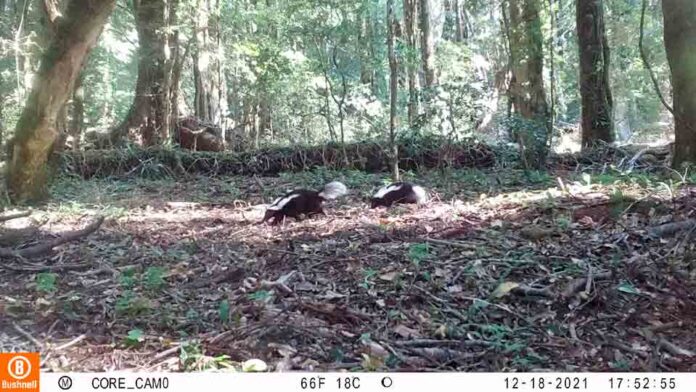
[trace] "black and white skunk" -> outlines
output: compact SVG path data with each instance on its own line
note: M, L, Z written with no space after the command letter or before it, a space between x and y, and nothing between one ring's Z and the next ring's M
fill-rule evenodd
M317 191L302 189L294 190L275 200L266 210L262 223L273 219L273 223L277 223L283 220L287 216L300 220L300 215L304 214L308 216L316 214L325 214L322 205L325 200L335 199L346 194L347 190L346 186L339 181L327 183L321 191Z
M427 202L427 193L423 187L406 182L397 182L384 187L377 191L370 200L372 209L381 206L389 207L393 204L398 203L414 203L421 204Z

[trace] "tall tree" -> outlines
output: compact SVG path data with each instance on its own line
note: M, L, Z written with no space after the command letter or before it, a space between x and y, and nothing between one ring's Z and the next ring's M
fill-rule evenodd
M169 138L168 122L166 117L171 115L167 109L171 107L168 102L170 98L168 88L171 84L170 62L169 49L171 34L168 28L176 10L171 8L177 2L164 0L133 0L133 8L139 41L138 58L138 73L134 100L126 117L119 127L112 132L112 143L126 136L144 145L148 146L163 142Z
M225 84L222 73L220 30L220 0L197 0L197 6L195 24L195 50L193 54L194 60L194 74L195 88L194 105L196 116L203 120L221 126L222 114L222 105L226 104L226 98L223 93Z
M440 0L418 0L420 3L419 15L421 35L421 50L422 66L425 77L425 89L430 88L438 83L435 61L435 42L432 27L432 15L434 7L433 1L442 1Z
M418 28L417 17L417 8L418 0L403 0L404 18L404 24L405 38L407 49L407 59L406 63L408 75L408 91L409 95L408 104L408 116L409 124L413 126L418 115L419 108L418 93L418 77L417 73L418 69L417 52L417 32Z
M613 102L609 78L610 53L605 30L603 0L576 0L576 26L577 30L580 64L580 76L579 80L582 103L582 147L590 147L599 141L612 142L614 138L613 127Z
M538 0L508 0L509 26L510 61L512 74L509 90L510 99L517 115L526 120L532 125L516 130L516 136L521 148L525 166L538 168L544 163L550 131L549 112L543 82L543 40Z
M664 20L664 38L668 62L670 67L673 89L673 104L675 127L675 139L673 164L674 168L680 168L683 163L696 163L696 2L692 0L663 0L662 5Z
M114 8L116 0L69 0L64 15L57 20L55 34L41 58L41 65L17 125L13 142L7 175L8 189L13 200L21 202L29 202L42 199L48 195L47 188L49 177L48 158L54 144L59 135L56 122L60 111L67 101L87 55L95 44L109 16Z
M388 34L387 39L390 76L389 90L390 92L390 117L389 136L391 151L390 156L391 160L390 164L392 172L392 177L394 181L399 181L400 174L398 164L398 146L396 140L397 105L398 91L398 65L395 50L395 37L396 19L394 13L394 0L387 0L387 16Z

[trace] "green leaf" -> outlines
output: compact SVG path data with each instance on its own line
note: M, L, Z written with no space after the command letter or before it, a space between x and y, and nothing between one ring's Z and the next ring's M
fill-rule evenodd
M220 319L223 323L227 323L229 318L230 309L230 305L229 300L225 299L226 300L221 301L218 311L219 311L219 315Z
M418 265L424 260L430 257L430 249L428 243L419 243L415 244L411 244L409 248L409 253L408 251L409 258L414 264Z
M624 282L618 286L618 290L629 294L634 294L638 295L641 294L639 290L634 286L628 282Z
M136 345L144 341L144 333L142 330L138 329L134 329L129 331L127 336L125 340L126 344L132 346Z
M249 298L252 300L259 301L265 301L271 297L272 296L271 292L270 292L266 290L260 290L253 293L249 294Z
M36 278L37 291L48 293L52 293L56 291L57 274L53 273L39 273Z

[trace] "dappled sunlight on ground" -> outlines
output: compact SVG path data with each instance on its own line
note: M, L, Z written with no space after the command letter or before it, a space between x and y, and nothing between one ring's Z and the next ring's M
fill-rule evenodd
M334 369L585 370L696 370L688 358L663 349L657 362L648 361L657 343L642 333L644 328L659 328L661 338L685 350L696 351L696 337L676 324L692 325L696 320L696 267L688 261L695 250L682 234L653 240L647 233L649 227L694 217L696 189L683 186L668 190L655 178L600 175L499 173L468 171L424 174L419 182L430 189L433 200L425 206L404 205L389 209L368 209L364 198L383 182L379 176L338 178L350 185L350 195L326 205L327 215L296 221L292 218L277 226L259 225L265 205L287 189L299 186L317 188L328 180L305 174L275 178L195 178L184 180L87 181L65 180L55 185L56 200L34 214L49 218L38 237L84 225L86 215L105 214L110 218L98 232L79 242L64 245L44 259L12 263L14 270L0 270L0 346L8 347L44 345L46 368L83 370L122 369L174 370L218 367L217 355L229 355L223 362L260 358L277 369ZM55 277L35 273L43 264Z

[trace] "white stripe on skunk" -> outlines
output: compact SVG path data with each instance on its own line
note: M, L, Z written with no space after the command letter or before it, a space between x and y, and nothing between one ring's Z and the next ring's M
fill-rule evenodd
M331 199L335 199L347 193L347 187L339 182L336 181L327 183L321 191L301 189L294 190L277 199L268 207L261 223L273 219L273 223L277 223L287 216L293 217L299 220L301 215L325 214L323 210L323 201Z
M371 208L382 206L389 207L393 204L398 203L414 203L421 204L427 202L427 192L423 187L406 182L398 182L379 189L371 199Z
M375 198L381 198L385 196L388 193L392 191L396 191L402 188L404 184L402 183L397 183L395 184L391 184L387 186L383 187L377 191L377 193L372 197Z
M298 197L300 197L300 194L295 193L291 193L290 195L280 198L276 199L271 206L268 207L269 210L273 210L276 211L280 210L288 203L292 200Z

